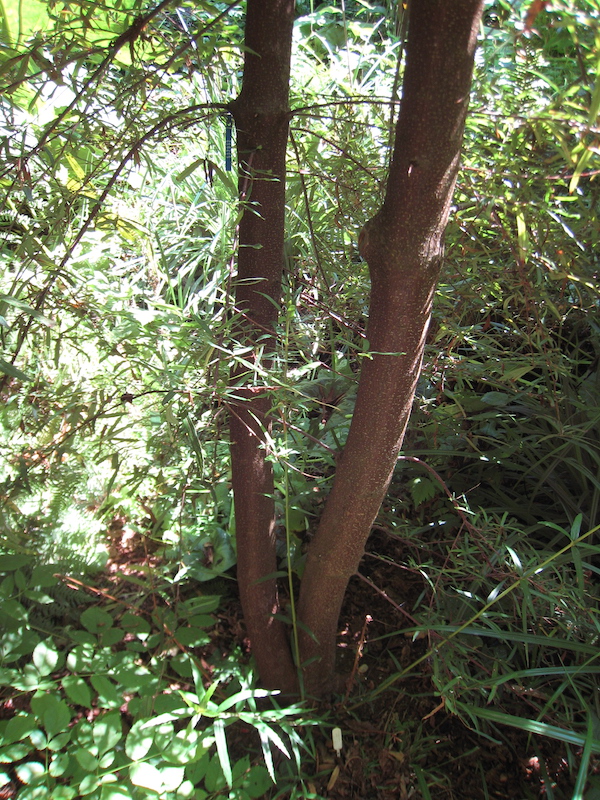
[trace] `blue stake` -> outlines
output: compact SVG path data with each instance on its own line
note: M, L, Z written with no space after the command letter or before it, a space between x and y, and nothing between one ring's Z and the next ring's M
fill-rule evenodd
M231 114L228 114L226 118L225 147L225 167L226 171L231 171L232 167L232 141L233 119Z

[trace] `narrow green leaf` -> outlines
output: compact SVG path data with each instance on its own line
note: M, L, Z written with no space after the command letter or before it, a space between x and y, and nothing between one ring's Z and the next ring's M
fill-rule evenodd
M0 371L10 376L18 379L22 381L30 381L34 379L25 373L15 367L10 363L1 358L0 359Z
M216 719L214 723L214 730L216 747L219 760L226 781L229 787L232 788L232 771L225 734L225 725L223 719Z
M594 742L593 735L594 723L592 713L588 712L586 736L577 776L572 796L572 800L584 800L584 792L588 777L588 772L593 743Z
M589 741L590 752L600 752L600 740L592 739L572 731L566 730L553 725L496 711L490 708L482 708L469 705L457 700L456 705L461 708L465 713L500 724L508 725L517 729L549 737L575 746L582 747Z

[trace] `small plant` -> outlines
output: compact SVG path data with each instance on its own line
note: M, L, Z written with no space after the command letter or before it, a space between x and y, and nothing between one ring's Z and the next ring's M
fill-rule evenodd
M193 596L174 605L162 603L159 595L134 595L133 599L98 605L76 588L83 586L55 573L55 565L40 566L31 556L3 556L0 562L0 590L3 611L0 640L0 682L2 686L3 718L0 722L0 758L2 782L22 800L88 798L92 800L144 800L148 798L183 800L222 796L243 800L267 796L277 779L272 748L300 768L302 744L299 731L304 724L298 706L280 707L270 693L253 687L252 673L234 660L210 668L199 654L207 643L220 597L208 595ZM231 733L239 745L231 750L229 739ZM87 598L86 609L81 612L82 596Z

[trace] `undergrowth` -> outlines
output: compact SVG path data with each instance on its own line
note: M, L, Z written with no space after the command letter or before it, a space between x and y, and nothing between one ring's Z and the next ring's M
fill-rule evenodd
M33 35L25 49L2 28L1 72L13 82L1 102L4 166L0 170L0 376L0 781L9 797L108 800L351 796L359 785L384 798L377 771L409 797L455 798L448 770L431 760L444 738L433 725L441 717L456 735L513 748L508 729L540 765L539 783L522 792L555 800L597 800L600 711L597 685L600 470L600 329L598 325L597 180L598 2L582 0L541 9L536 30L523 29L529 3L493 3L487 7L461 171L447 236L447 249L410 428L360 573L368 592L357 610L350 594L339 654L350 683L326 708L291 705L256 688L237 611L227 612L236 558L226 429L227 375L248 354L231 342L238 205L234 171L227 169L225 104L238 92L240 9L236 6L216 25L210 4L159 15L133 52L118 51L104 64L98 43L116 29L117 11L86 18L84 4L70 3L51 39ZM381 202L397 91L396 11L347 2L348 11L304 3L296 25L284 285L279 342L266 381L272 393L278 553L292 591L348 432L364 352L369 274L357 251L358 231ZM113 576L115 535L145 543L140 571ZM541 742L554 742L569 778L557 785ZM193 25L211 31L183 51ZM233 620L225 643L216 631L227 613ZM341 754L331 748L334 726L343 732ZM493 797L484 774L476 779L483 798Z

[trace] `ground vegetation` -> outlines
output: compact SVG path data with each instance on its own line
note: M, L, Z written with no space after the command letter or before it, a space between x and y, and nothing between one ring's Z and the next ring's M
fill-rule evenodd
M463 149L412 415L334 627L337 670L345 679L316 707L266 690L256 674L256 632L248 628L255 579L238 581L246 501L233 504L229 428L245 418L268 489L259 496L271 520L267 594L277 582L281 654L290 637L311 647L299 591L353 421L361 373L374 367L371 241L358 238L385 203L409 42L405 5L273 3L286 10L291 61L283 211L272 253L284 251L280 289L262 293L250 265L266 255L250 172L276 173L247 140L252 106L269 98L243 88L244 71L257 48L243 44L248 3L1 4L0 72L3 82L0 167L0 789L6 798L181 800L222 797L595 798L599 793L597 533L600 490L597 254L600 8L595 0L483 5ZM243 306L261 295L265 320L250 319ZM266 192L282 195L283 180L254 180ZM389 406L381 376L370 387Z

